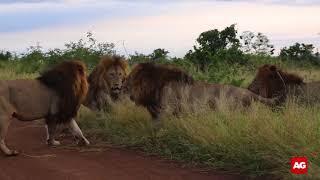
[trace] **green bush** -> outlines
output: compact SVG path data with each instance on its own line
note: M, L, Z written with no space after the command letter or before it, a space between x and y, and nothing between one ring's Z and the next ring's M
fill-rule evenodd
M0 55L0 59L5 58L6 62L1 65L5 66L16 66L16 71L19 73L33 73L38 72L47 67L47 66L51 66L62 61L73 59L80 59L84 61L91 70L99 61L101 56L115 53L114 48L114 44L105 42L99 42L94 38L92 33L88 32L85 39L81 39L76 42L72 42L66 43L64 49L51 49L46 52L39 45L28 48L26 53L21 54L17 57L13 57L9 53L8 57L1 52ZM9 57L12 61L8 61Z

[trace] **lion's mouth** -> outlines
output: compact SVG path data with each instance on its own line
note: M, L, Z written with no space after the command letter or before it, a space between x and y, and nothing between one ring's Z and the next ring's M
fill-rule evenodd
M112 87L111 89L112 93L117 94L119 94L121 92L121 88L119 87Z

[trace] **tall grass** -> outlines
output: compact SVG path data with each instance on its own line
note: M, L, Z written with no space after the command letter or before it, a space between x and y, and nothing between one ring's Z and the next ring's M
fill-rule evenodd
M290 174L290 158L294 156L307 156L309 160L309 170L307 178L320 178L320 146L319 142L320 134L320 113L319 106L309 107L302 107L293 102L288 103L284 108L279 111L272 110L260 104L255 104L250 108L246 110L243 109L231 110L222 104L218 111L203 111L190 113L186 113L179 117L167 116L163 119L163 126L160 130L156 131L152 128L151 118L146 110L129 102L122 103L117 104L109 113L103 114L96 114L87 110L82 109L79 116L81 125L84 130L92 136L117 144L139 148L149 153L156 154L169 158L197 164L204 164L213 168L236 172L254 177L266 175L272 175L276 177L287 178L291 178L296 177Z
M21 73L17 71L15 66L7 66L7 63L5 67L6 68L1 68L3 64L1 62L0 64L0 80L4 80L17 79L29 79L34 78L39 74L37 73Z

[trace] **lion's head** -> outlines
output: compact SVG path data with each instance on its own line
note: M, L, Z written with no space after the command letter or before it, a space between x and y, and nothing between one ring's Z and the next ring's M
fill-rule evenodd
M90 87L88 95L86 102L87 105L93 103L96 108L101 110L106 102L101 102L99 101L107 98L102 96L110 96L114 100L118 99L119 95L120 95L123 84L128 72L128 65L126 60L122 57L113 55L115 56L103 56L100 61L98 65L94 68L91 74L89 75L88 80Z
M125 93L129 95L131 100L132 100L137 104L146 107L154 118L158 115L159 109L161 105L161 97L163 94L163 88L170 83L174 83L193 84L194 81L192 77L184 71L176 67L171 66L167 65L162 65L150 63L140 63L133 68L126 81L123 89Z
M271 65L267 64L260 67L252 83L249 85L248 89L253 92L262 96L268 98L280 97L285 98L288 88L289 88L296 85L300 85L304 84L303 79L300 77L294 74L288 73L283 71L274 65Z
M57 114L54 115L58 117L56 117L59 122L65 122L76 116L78 110L80 106L84 100L86 96L88 91L88 87L86 71L86 67L84 63L79 60L73 60L69 61L65 61L53 67L42 73L40 77L37 78L38 80L49 88L54 90L60 98L59 105L59 110Z

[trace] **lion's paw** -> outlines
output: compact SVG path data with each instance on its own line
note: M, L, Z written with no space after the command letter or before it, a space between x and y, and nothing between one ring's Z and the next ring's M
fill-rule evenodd
M47 143L49 146L57 146L61 145L60 141L52 140L48 140Z
M8 154L5 155L7 156L16 156L20 153L16 150L10 150L12 151Z
M81 146L86 146L90 145L90 142L86 139L81 139L83 140L79 140L77 144Z

